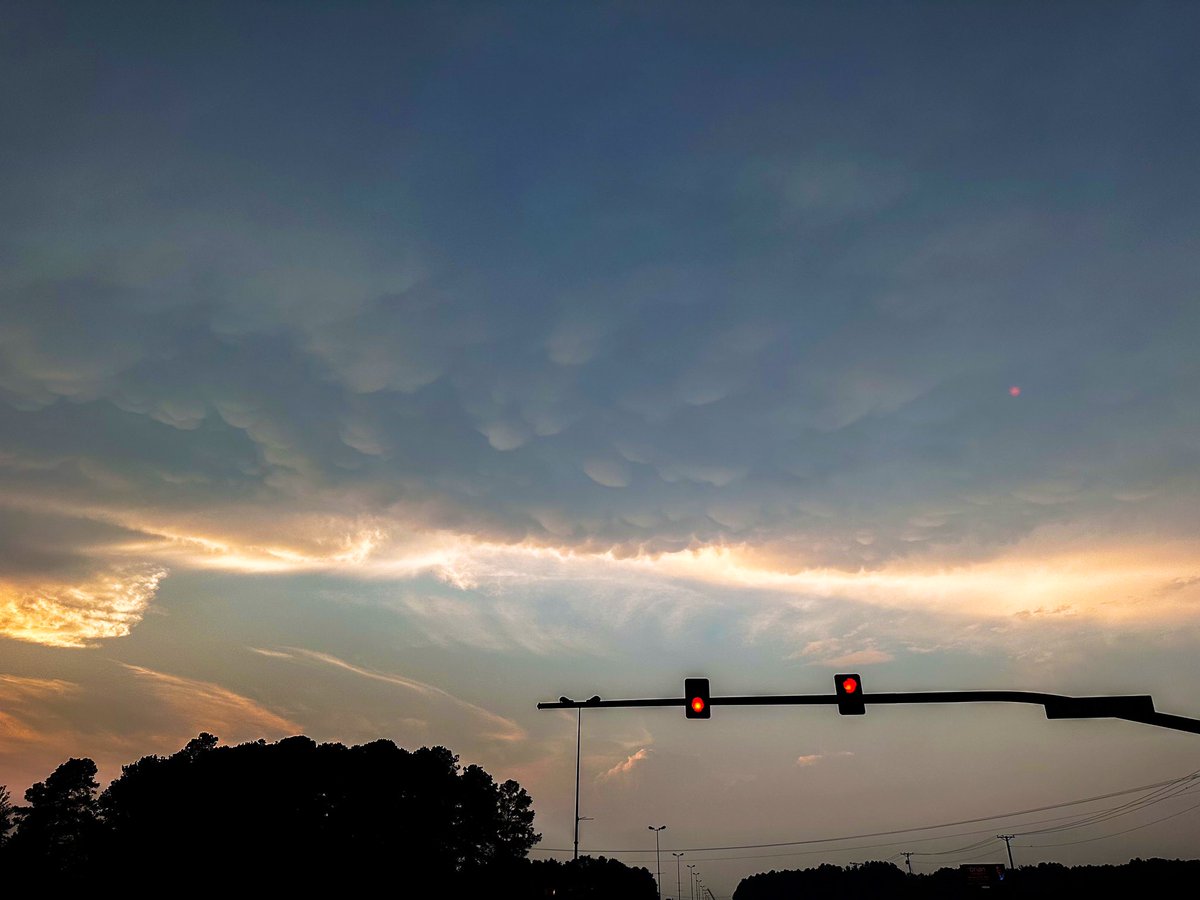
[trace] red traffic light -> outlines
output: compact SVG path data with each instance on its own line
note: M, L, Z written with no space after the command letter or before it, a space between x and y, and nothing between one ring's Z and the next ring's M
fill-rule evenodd
M707 678L685 678L684 696L686 704L685 711L686 718L693 719L707 719L711 717L709 682Z
M834 676L838 710L841 715L865 715L865 705L863 699L861 680L860 675L843 673Z

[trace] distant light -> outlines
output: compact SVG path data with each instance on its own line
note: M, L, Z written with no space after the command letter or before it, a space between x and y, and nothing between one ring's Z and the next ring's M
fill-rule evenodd
M695 713L702 713L706 705L704 699L697 696L692 699L691 706Z
M1009 394L1014 398L1020 396L1021 392L1021 388L1016 385L1012 385L1008 390Z
M856 692L858 688L858 682L853 678L846 678L842 684L844 691L848 694L852 694Z

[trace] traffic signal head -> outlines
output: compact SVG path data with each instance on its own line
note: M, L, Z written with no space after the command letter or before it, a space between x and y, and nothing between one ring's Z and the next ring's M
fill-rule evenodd
M865 715L865 706L862 698L863 692L861 678L856 674L838 674L834 676L838 708L840 715Z
M709 680L705 678L686 678L685 683L684 695L687 704L685 709L686 719L709 719L711 714L710 708Z

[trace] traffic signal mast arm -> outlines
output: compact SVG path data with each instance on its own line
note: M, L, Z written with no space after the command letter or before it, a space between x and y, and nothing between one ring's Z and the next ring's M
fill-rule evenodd
M1072 697L1038 692L1016 691L935 691L918 692L863 693L860 700L865 704L893 705L917 703L1017 702L1044 706L1047 719L1111 717L1193 733L1200 734L1200 720L1155 711L1150 695L1133 695ZM709 706L818 705L837 705L839 700L836 694L784 695L710 696ZM558 701L537 703L537 709L688 706L689 699L684 697L668 698L576 701L563 697Z

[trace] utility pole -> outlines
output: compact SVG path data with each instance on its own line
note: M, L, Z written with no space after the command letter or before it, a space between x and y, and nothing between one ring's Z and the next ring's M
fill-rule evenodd
M661 859L660 850L659 833L667 827L665 825L656 827L651 825L648 829L655 832L656 838L656 855L658 876L657 880L658 890L658 900L662 900L661 871Z
M1017 835L1010 834L1006 835L996 835L997 838L1005 841L1008 853L1010 869L1015 869L1015 863L1014 865L1011 849L1011 840Z
M913 854L913 852L902 852L902 855L905 857L909 876L913 874L911 862L911 857Z
M677 853L673 852L672 855L675 856L677 863L677 900L682 900L681 889L680 860L684 853Z

